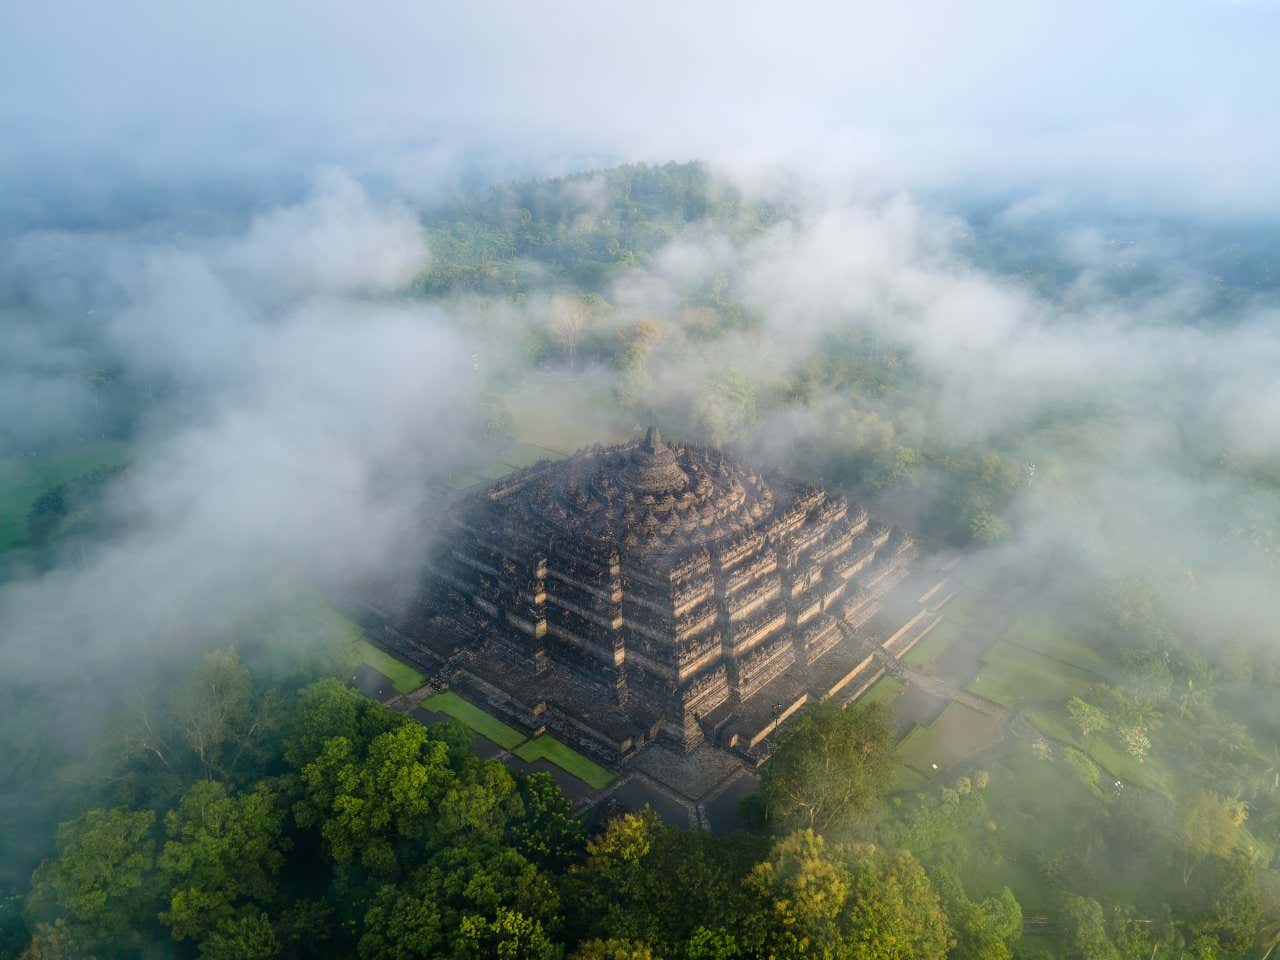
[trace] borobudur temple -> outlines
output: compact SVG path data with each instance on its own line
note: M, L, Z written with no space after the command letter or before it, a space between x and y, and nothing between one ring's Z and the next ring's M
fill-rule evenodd
M466 497L450 512L433 550L415 633L426 642L454 644L455 680L497 711L528 726L547 726L600 756L621 759L659 737L688 751L708 740L746 752L797 707L844 684L871 659L853 631L874 613L883 594L903 576L913 551L907 535L869 519L865 510L819 488L757 472L719 449L663 441L654 428L641 441L583 450L568 459L539 462Z

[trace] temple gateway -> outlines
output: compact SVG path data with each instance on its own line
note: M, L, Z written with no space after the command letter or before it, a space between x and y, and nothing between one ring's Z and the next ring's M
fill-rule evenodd
M812 698L834 695L868 672L872 659L855 632L874 613L883 594L904 575L913 548L908 536L869 519L865 510L821 489L757 472L716 448L666 442L651 428L642 441L587 449L565 460L539 462L471 495L451 514L434 549L413 640L431 644L455 665L453 681L500 713L528 727L547 727L600 757L617 761L657 738L688 751L707 740L748 755L790 713Z

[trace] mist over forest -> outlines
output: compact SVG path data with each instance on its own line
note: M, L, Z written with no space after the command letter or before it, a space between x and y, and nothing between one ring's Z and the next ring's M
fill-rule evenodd
M364 14L286 4L185 18L152 5L0 13L0 384L0 958L377 958L1267 958L1280 944L1280 205L1273 176L1276 7L1259 2L1030 11L1017 5L894 12L733 8L621 10L406 9L380 2ZM950 585L937 630L846 711L815 704L788 725L734 815L741 830L689 829L657 811L579 803L545 774L522 775L481 754L466 718L426 725L343 682L382 656L346 615L352 597L401 613L421 584L440 524L460 495L538 460L638 438L648 426L835 492L908 531Z

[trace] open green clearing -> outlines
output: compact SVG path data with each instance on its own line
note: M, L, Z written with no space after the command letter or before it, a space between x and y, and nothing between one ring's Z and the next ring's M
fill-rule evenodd
M891 793L912 792L923 789L927 784L927 779L912 769L898 762L894 768L889 788Z
M425 682L425 677L417 671L386 653L366 640L360 639L355 642L357 654L360 662L378 671L390 679L397 690L403 694L416 690Z
M949 768L997 742L1001 738L1000 720L961 704L954 702L949 704L931 725L917 725L898 745L897 754L900 762L927 778L935 774L933 764L937 765L939 771Z
M100 469L124 465L128 460L128 446L122 443L103 442L86 445L64 453L0 460L0 551L26 543L28 514L37 499L54 486Z
M889 706L897 698L905 687L904 682L893 676L887 675L877 680L858 702L860 706L872 703L883 703Z
M1063 700L1076 695L1083 696L1098 679L1095 675L1063 662L1049 658L1008 640L1001 640L984 655L982 667L968 689L974 693L1008 708L1022 702Z
M600 789L612 782L615 776L608 771L553 737L543 734L515 748L512 752L521 759L531 763L539 759L545 759L566 771L596 789Z
M1085 740L1070 721L1062 703L1035 707L1027 712L1027 718L1046 736L1071 745L1084 752L1101 767L1113 776L1172 798L1170 773L1156 756L1148 757L1145 762L1137 761L1119 746L1109 740L1106 733L1096 733Z
M458 720L474 731L494 742L505 749L511 749L525 741L526 737L516 730L508 726L451 691L446 691L434 695L422 701L421 706L428 710L444 713Z
M1075 639L1060 627L1044 616L1027 616L1018 620L1005 635L1004 640L1075 668L1098 675L1098 680L1107 675L1107 666L1102 656L1093 649Z
M935 626L907 652L903 659L906 664L916 669L927 672L931 670L939 657L943 654L957 636L959 628L952 627L949 620L945 617Z
M371 643L365 638L363 629L359 625L324 603L319 603L313 613L318 633L330 633L351 644L351 662L371 667L390 679L399 693L407 693L420 687L425 681L425 677L411 666L397 659Z

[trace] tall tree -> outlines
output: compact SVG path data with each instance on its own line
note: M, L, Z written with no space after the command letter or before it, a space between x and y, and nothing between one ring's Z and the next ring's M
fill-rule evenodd
M295 805L295 816L301 827L318 827L333 859L339 863L360 862L367 868L382 875L395 874L399 865L396 848L400 841L421 840L432 825L441 799L457 780L448 762L448 747L432 738L420 725L410 723L374 737L364 752L343 736L326 741L320 755L302 769L303 798Z
M1225 860L1230 857L1238 839L1240 829L1247 817L1248 807L1246 803L1208 791L1200 791L1184 805L1179 821L1177 838L1184 851L1183 882L1187 883L1195 866L1210 856Z
M806 829L837 837L858 835L867 825L889 783L893 753L893 739L888 710L879 704L844 709L826 702L801 714L793 723L762 773L761 794L767 818L781 830Z
M1061 924L1067 956L1071 960L1121 960L1119 953L1108 934L1102 907L1095 899L1069 895L1064 901L1061 910L1062 920Z
M519 788L524 814L509 826L509 839L524 856L546 869L559 871L581 858L585 851L585 831L582 821L572 816L572 805L549 774L538 772L522 778Z
M57 856L41 864L33 875L28 910L33 920L64 918L71 937L84 950L101 950L108 956L128 950L154 917L157 891L154 874L155 842L152 836L155 812L115 809L92 809L57 828Z
M195 784L165 819L168 837L158 863L169 888L169 908L160 918L170 926L174 939L193 938L200 942L219 925L234 918L237 909L250 902L265 905L276 893L277 875L284 861L289 842L283 835L284 811L278 797L268 784L260 784L253 790L233 797L221 782L206 781Z
M792 834L777 843L769 859L757 865L744 883L753 904L741 927L749 955L782 960L821 957L861 960L942 960L951 945L950 929L937 894L920 864L906 851L891 855L865 844L827 846L821 837L806 829Z
M196 757L204 776L209 780L225 770L224 765L232 762L231 757L224 757L224 749L230 744L240 745L255 732L255 724L252 681L249 671L240 661L235 649L212 651L206 655L200 667L175 692L172 709L183 738Z

